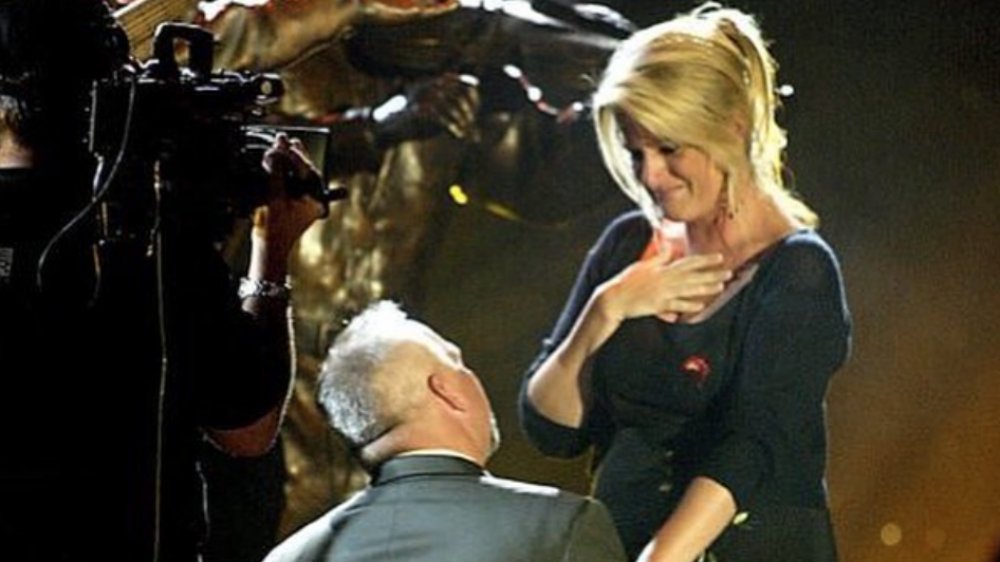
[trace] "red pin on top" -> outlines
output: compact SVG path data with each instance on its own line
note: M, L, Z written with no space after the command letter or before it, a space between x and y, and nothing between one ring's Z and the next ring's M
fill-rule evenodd
M711 368L709 362L703 357L699 355L691 355L682 362L681 367L682 372L693 380L700 389L711 372Z

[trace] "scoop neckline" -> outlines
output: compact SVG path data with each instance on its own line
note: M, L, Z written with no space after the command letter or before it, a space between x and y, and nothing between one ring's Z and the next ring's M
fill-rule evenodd
M714 300L711 304L696 315L690 321L680 320L673 322L666 322L653 315L658 321L669 326L676 327L684 326L695 327L703 325L714 318L734 301L755 280L762 265L773 256L774 252L795 236L812 231L809 227L801 227L793 230L760 250L738 268L739 278L735 275L718 299ZM725 300L720 298L728 292Z

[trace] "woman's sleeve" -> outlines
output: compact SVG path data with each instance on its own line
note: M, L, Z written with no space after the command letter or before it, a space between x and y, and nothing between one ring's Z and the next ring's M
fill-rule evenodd
M738 506L746 507L767 476L771 485L779 486L783 497L809 497L817 487L814 482L822 477L825 461L825 394L830 377L846 361L850 345L850 322L839 267L831 250L822 243L805 239L790 242L765 274L764 287L753 309L738 353L734 383L726 399L719 443L700 473L724 485L732 494Z
M595 245L590 249L578 274L567 301L552 331L542 342L541 350L528 369L523 379L518 399L521 427L530 442L542 453L551 456L567 458L581 454L591 443L591 436L588 430L593 413L588 404L586 418L579 429L559 424L547 418L536 409L527 395L527 383L549 356L569 334L596 287L616 272L610 270L609 263L618 251L623 228L635 217L630 214L619 219L608 226Z

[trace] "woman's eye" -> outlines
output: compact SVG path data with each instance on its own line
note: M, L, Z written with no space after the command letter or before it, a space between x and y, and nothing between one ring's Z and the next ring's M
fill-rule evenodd
M665 155L669 155L673 154L677 152L679 148L676 144L670 143L663 143L659 145L659 149L660 153Z

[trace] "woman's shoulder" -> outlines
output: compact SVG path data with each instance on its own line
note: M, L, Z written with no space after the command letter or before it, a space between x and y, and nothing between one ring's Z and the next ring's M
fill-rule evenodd
M640 210L632 210L622 213L613 218L605 227L599 238L599 244L613 242L619 242L623 240L634 239L639 239L644 242L648 240L652 233L651 225L645 215Z
M836 254L832 247L816 230L809 228L803 228L793 232L776 242L769 253L772 259L795 260L820 260L838 262Z
M835 252L829 243L815 229L800 229L778 241L762 259L761 267L769 278L790 281L796 284L825 284L833 281L839 284L841 276L839 261Z
M649 221L645 215L640 210L632 209L621 213L613 218L605 227L605 231L625 231L642 230L648 233L651 229Z
M639 211L628 211L618 215L608 222L591 249L591 255L599 255L604 260L610 260L615 268L625 265L617 262L623 259L629 262L637 258L650 239L652 232L652 228L647 218Z
M591 246L586 259L585 268L593 272L598 272L598 277L604 278L616 272L639 257L643 249L648 242L652 233L652 229L648 221L640 211L630 211L618 215L607 223L597 239Z

